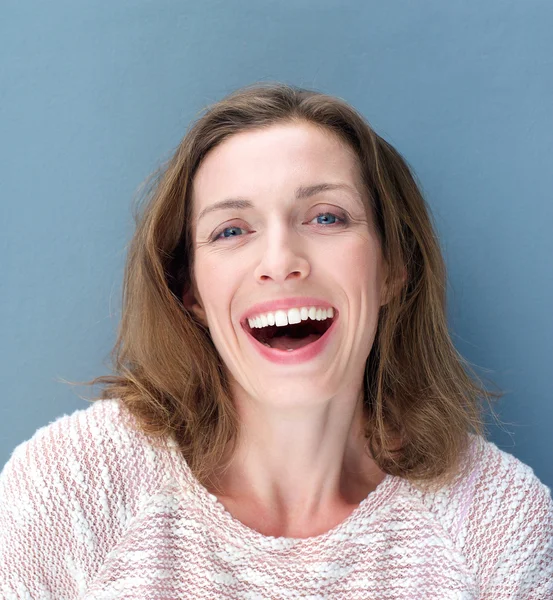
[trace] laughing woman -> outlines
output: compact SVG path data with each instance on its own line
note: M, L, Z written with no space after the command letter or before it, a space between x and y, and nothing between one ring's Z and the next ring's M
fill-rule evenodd
M2 598L170 599L311 598L545 599L553 597L553 504L550 491L529 467L485 438L483 412L496 395L486 390L451 344L446 321L444 265L427 206L404 159L351 107L336 97L273 83L241 89L207 109L192 126L154 185L139 217L125 270L123 314L114 357L114 374L90 381L103 385L101 396L89 407L54 421L15 449L0 479L0 590Z

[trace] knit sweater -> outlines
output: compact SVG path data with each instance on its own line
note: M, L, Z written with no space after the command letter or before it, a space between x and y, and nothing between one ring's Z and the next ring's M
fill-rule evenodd
M493 444L471 434L471 452L475 452L474 466L438 492L424 492L399 477L388 475L344 521L326 533L308 538L267 537L240 522L195 478L173 439L159 445L139 431L119 400L101 400L40 428L31 439L17 446L0 475L0 598L5 599L167 599L379 599L440 599L553 599L553 505L550 489L541 483L531 468Z

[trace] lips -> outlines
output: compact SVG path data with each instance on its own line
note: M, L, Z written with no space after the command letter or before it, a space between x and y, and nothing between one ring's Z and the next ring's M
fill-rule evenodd
M244 330L247 334L247 338L260 356L272 363L282 366L289 366L298 365L311 362L324 352L327 347L332 344L337 328L337 313L335 313L335 317L332 321L330 326L324 334L314 341L296 349L290 350L269 347L259 341L249 332L247 327L243 325Z

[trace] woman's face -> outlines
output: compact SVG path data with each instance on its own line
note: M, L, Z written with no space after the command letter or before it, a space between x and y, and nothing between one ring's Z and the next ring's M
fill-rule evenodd
M361 386L366 361L373 343L380 308L383 303L385 270L377 234L363 200L365 194L355 154L333 134L306 123L277 125L232 136L209 153L200 165L193 183L193 218L195 303L191 308L208 327L214 344L227 367L235 393L246 394L258 400L275 404L321 402L335 397L342 389ZM317 345L318 352L267 350L248 333L247 315L284 310L288 315L287 304L291 307L329 305L335 309L332 327ZM272 308L253 306L271 301L284 301L284 305ZM215 210L215 205L226 200L239 201Z

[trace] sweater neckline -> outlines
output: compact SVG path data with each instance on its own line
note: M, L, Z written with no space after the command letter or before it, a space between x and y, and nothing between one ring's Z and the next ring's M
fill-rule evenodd
M231 514L215 495L209 492L194 475L174 440L170 445L174 475L177 480L180 489L186 492L195 505L207 518L215 531L222 537L226 538L234 544L254 546L260 549L266 550L271 549L278 550L294 547L309 547L323 545L330 539L348 537L358 529L358 522L366 519L379 508L387 503L397 491L402 481L400 477L387 474L377 486L359 504L343 521L327 531L317 535L304 538L294 538L282 536L268 536L248 526Z

